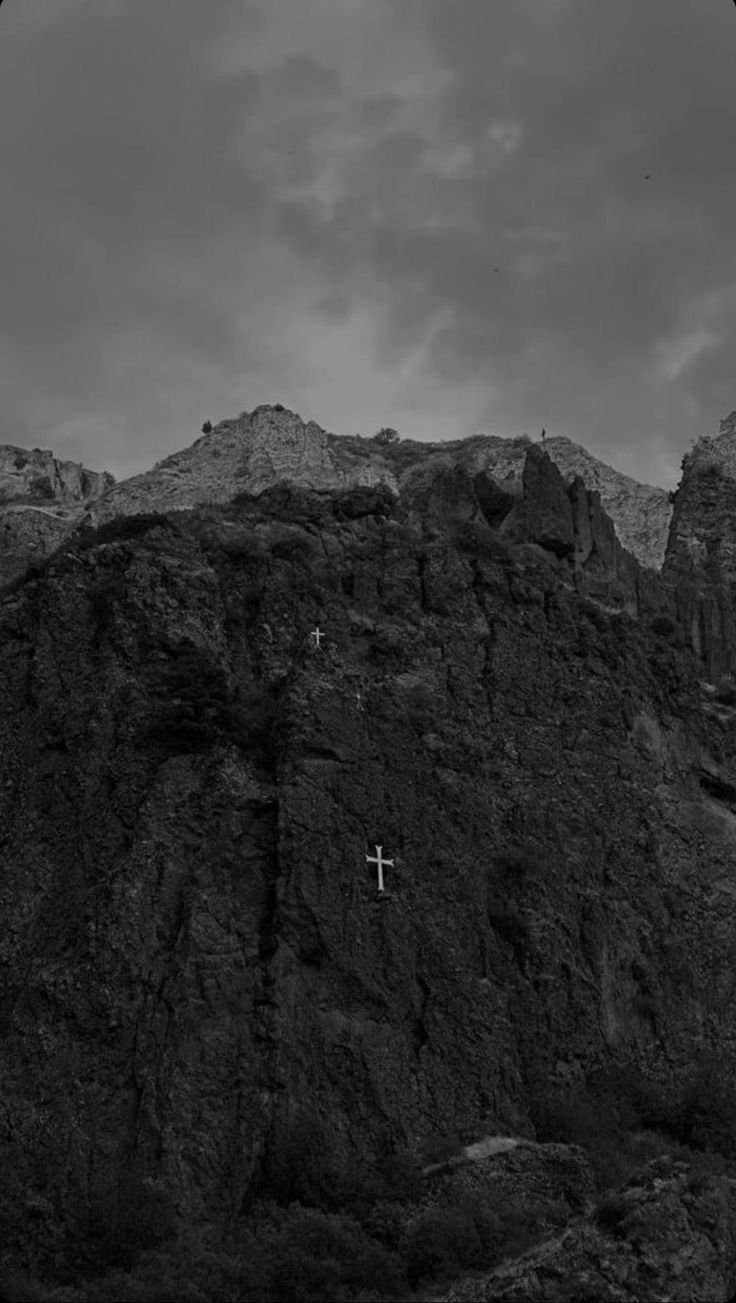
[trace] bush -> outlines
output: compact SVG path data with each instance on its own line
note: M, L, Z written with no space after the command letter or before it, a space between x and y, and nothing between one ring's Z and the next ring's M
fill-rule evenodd
M450 1160L458 1156L463 1147L459 1136L454 1132L447 1132L442 1135L428 1139L423 1147L422 1156L425 1165L449 1165Z
M385 446L397 443L400 437L397 431L391 427L383 427L376 433L375 440L380 446Z
M627 1173L628 1165L621 1148L621 1133L615 1112L611 1108L610 1100L596 1097L595 1093L581 1089L573 1090L550 1086L548 1082L540 1082L532 1088L530 1105L538 1142L577 1144L585 1150L593 1171L598 1189L605 1189L618 1183Z
M125 597L126 587L124 576L119 575L106 578L89 589L86 594L95 626L95 632L98 636L106 631L112 623L116 606Z
M136 515L117 517L95 528L83 524L73 536L70 541L83 551L98 545L121 540L140 538L155 528L162 526L176 530L176 528L168 517L160 513L144 513Z
M384 1157L378 1164L378 1174L382 1187L381 1200L408 1202L418 1199L422 1188L422 1178L421 1165L414 1155L406 1151L400 1151Z
M174 1236L176 1223L172 1203L166 1192L151 1182L124 1171L114 1184L105 1185L93 1192L82 1250L87 1273L113 1267L128 1271L143 1251L156 1248Z
M217 739L227 740L258 758L267 766L273 761L273 734L277 708L276 696L256 683L240 687L232 694L224 669L201 649L184 644L172 649L172 659L156 668L150 689L155 703L151 720L144 731L144 741L168 756L189 752L198 753L208 749Z
M30 491L34 497L44 499L53 499L55 495L53 486L50 479L46 476L39 475L32 477L29 485Z
M732 676L726 676L721 678L716 688L715 699L723 704L730 705L736 705L736 682Z
M468 1195L447 1206L433 1208L423 1213L406 1228L400 1245L410 1283L415 1287L422 1282L464 1269L483 1270L495 1266L506 1256L515 1256L526 1250L551 1222L560 1225L561 1209L552 1203L540 1203L522 1208L510 1206L503 1195L489 1192L483 1195Z
M518 847L502 852L494 861L495 868L507 878L518 881L522 881L531 876L536 872L539 863L538 856L531 847Z
M262 492L255 501L258 516L262 519L279 521L301 525L320 525L332 515L332 499L330 494L306 488L286 482L280 482ZM240 493L232 500L238 505L253 505L253 495Z
M665 614L661 614L654 617L650 620L649 626L652 632L658 637L669 638L675 637L679 632L678 626L674 620Z
M483 1248L475 1218L462 1208L452 1207L432 1209L420 1215L409 1227L402 1238L400 1246L410 1284L415 1288L422 1281L433 1279L459 1269L483 1266ZM492 1222L488 1229L489 1239L495 1227Z
M406 1291L400 1260L367 1236L355 1219L293 1205L279 1217L267 1240L271 1255L273 1277L279 1303L320 1303L325 1300L341 1303L364 1297L369 1290L372 1297L395 1299L403 1297Z
M222 550L229 559L241 562L257 562L262 561L269 555L258 534L252 532L246 533L237 533L231 536L225 536L221 542Z
M270 548L273 555L280 558L298 562L307 566L319 548L315 539L299 530L284 530L272 532L270 540Z
M316 1116L310 1113L305 1113L293 1120L277 1138L270 1151L265 1166L259 1194L275 1200L278 1204L287 1205L294 1202L326 1211L337 1211L349 1205L355 1197L359 1182L358 1174L342 1155L336 1143L334 1132Z
M476 557L498 562L507 568L513 564L514 558L510 545L495 531L488 526L472 521L468 521L459 526L454 533L455 544L458 550Z
M203 434L207 434L211 432L213 428L211 421L208 419L204 421L204 422L201 428Z
M593 1221L604 1233L619 1238L625 1238L626 1234L625 1221L628 1210L628 1203L619 1195L612 1195L600 1201L595 1208L593 1215Z
M394 495L386 485L381 484L373 486L359 486L346 492L339 493L333 500L333 512L337 520L350 520L372 515L383 517L390 515L395 499Z

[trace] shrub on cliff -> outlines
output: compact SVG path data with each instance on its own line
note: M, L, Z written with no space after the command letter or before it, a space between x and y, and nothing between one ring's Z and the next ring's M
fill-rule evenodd
M551 1086L542 1077L530 1089L530 1108L538 1142L576 1144L585 1150L592 1167L598 1188L605 1189L615 1184L627 1174L628 1166L621 1147L621 1130L609 1100L583 1088L573 1089Z
M144 513L136 515L117 517L101 525L96 529L86 525L81 526L77 532L70 539L79 550L86 550L95 546L116 541L140 538L158 526L176 529L168 517L160 513Z
M231 742L267 766L271 763L276 709L276 697L259 684L243 685L231 692L224 669L203 650L184 643L171 649L171 659L155 666L150 685L154 704L143 734L144 741L166 756L189 752L197 753L207 750L218 738Z
M284 527L275 527L269 532L268 542L271 551L274 556L298 562L306 566L319 550L319 544L313 536L300 530L294 530Z
M712 1055L704 1055L692 1079L684 1087L670 1121L674 1134L684 1143L697 1150L712 1151L728 1158L736 1158L736 1090L733 1070Z
M270 1249L272 1278L279 1303L319 1303L323 1300L345 1303L367 1297L396 1300L406 1297L407 1292L400 1259L368 1236L353 1218L293 1205L279 1213L272 1228L260 1226L258 1239Z
M342 1155L331 1130L315 1114L305 1113L292 1121L277 1137L268 1155L258 1193L284 1206L295 1202L308 1207L337 1212L352 1205L359 1191L361 1175Z
M425 1211L408 1224L400 1243L408 1278L413 1287L454 1274L461 1270L483 1270L495 1266L505 1257L518 1255L532 1245L549 1223L560 1224L559 1206L543 1202L520 1207L509 1205L504 1196L486 1191L482 1194L468 1194L454 1203L438 1206Z
M397 443L400 437L398 432L393 427L383 427L375 434L375 441L381 446L385 446Z
M88 1220L81 1248L82 1265L86 1274L112 1268L129 1270L143 1251L156 1248L171 1238L175 1231L175 1220L172 1202L165 1191L131 1173L123 1173L115 1183L102 1185L94 1194L88 1213Z
M659 614L651 619L649 623L649 628L657 637L666 638L674 638L678 635L679 631L677 624L672 618L665 614Z
M390 515L394 502L394 496L386 485L379 484L372 486L360 486L335 496L333 503L333 512L337 520L350 520L372 515L384 517Z
M630 1206L621 1195L615 1194L603 1198L598 1203L593 1214L593 1221L604 1233L615 1238L624 1238L626 1234L625 1221Z
M498 562L506 568L514 564L514 556L510 546L506 540L488 526L472 521L466 521L454 531L455 546L459 551L473 556Z
M46 476L40 475L32 477L29 484L30 494L37 499L54 499L54 489L50 479Z
M716 700L723 704L730 705L736 705L736 680L730 676L725 676L717 683L715 696Z
M258 495L255 499L249 492L237 494L233 501L235 505L253 506L260 518L302 525L314 524L321 525L332 513L332 500L331 495L302 487L288 482L279 482Z

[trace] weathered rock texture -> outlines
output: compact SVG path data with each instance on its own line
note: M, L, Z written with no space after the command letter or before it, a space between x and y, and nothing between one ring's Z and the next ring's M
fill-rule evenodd
M683 459L683 476L676 495L663 574L676 593L678 619L708 679L715 683L720 676L733 674L736 664L736 621L734 607L734 584L736 580L736 428L731 415L722 425L718 437L702 437Z
M77 542L0 602L0 905L0 1155L7 1183L41 1212L33 1252L40 1263L127 1169L166 1189L184 1222L232 1218L257 1184L264 1160L306 1106L328 1125L346 1159L367 1163L399 1144L417 1150L435 1134L533 1136L532 1092L622 1061L662 1090L677 1089L701 1054L716 1050L726 1071L735 1067L736 746L730 708L713 706L672 628L649 619L670 600L662 582L626 558L596 495L564 482L542 449L528 447L520 494L507 494L487 472L451 464L407 482L397 500L390 486L316 491L281 485L237 505L178 515L174 523L127 522ZM378 843L395 863L386 871L390 898L377 900L370 854ZM588 584L616 584L621 610L591 598ZM309 632L318 624L326 637L318 650ZM31 1251L20 1230L16 1254Z
M694 1179L686 1164L667 1157L653 1161L629 1183L620 1197L605 1204L597 1216L578 1217L558 1233L516 1259L487 1273L460 1281L442 1296L444 1303L483 1303L487 1300L550 1303L568 1303L572 1298L637 1303L660 1300L664 1303L710 1303L710 1299L730 1300L736 1268L736 1239L734 1232L735 1181L724 1176Z
M474 477L486 473L504 494L521 498L523 469L530 442L527 436L508 439L483 435L439 444L407 441L385 445L378 439L333 436L314 422L303 423L298 415L279 406L263 406L224 421L189 447L161 461L153 469L113 486L112 476L95 475L72 463L56 461L50 453L0 447L0 494L7 504L0 526L9 532L0 555L0 582L12 581L27 563L37 562L56 548L79 522L81 503L87 523L97 525L123 515L179 510L210 503L227 503L240 492L258 493L286 480L298 486L327 491L382 484L392 491L420 491L421 484L433 482L440 472L454 467ZM646 567L661 568L671 509L668 495L662 489L641 485L604 464L566 438L552 438L544 446L568 485L578 476L588 488L597 491L619 541Z
M55 458L50 451L38 449L28 450L8 445L0 445L0 583L15 579L29 564L42 560L61 544L82 517L88 504L106 492L115 482L110 474L89 471L80 464Z

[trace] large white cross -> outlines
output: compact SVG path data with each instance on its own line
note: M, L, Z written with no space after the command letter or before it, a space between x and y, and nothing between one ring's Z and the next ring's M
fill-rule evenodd
M310 637L315 638L317 648L320 649L320 639L325 635L320 630L318 625L315 630L310 632Z
M383 867L387 865L393 866L393 859L383 859L382 854L382 847L376 844L376 856L366 855L366 861L377 864L378 884L378 892L384 892Z

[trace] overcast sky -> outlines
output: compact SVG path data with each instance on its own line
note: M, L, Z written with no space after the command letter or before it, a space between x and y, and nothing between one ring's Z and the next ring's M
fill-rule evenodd
M0 9L0 442L42 447L123 478L198 438L203 419L218 421L265 402L281 402L336 433L371 434L385 424L414 439L460 438L472 433L566 435L634 478L671 487L693 436L712 432L736 403L736 9L730 0L5 0Z

